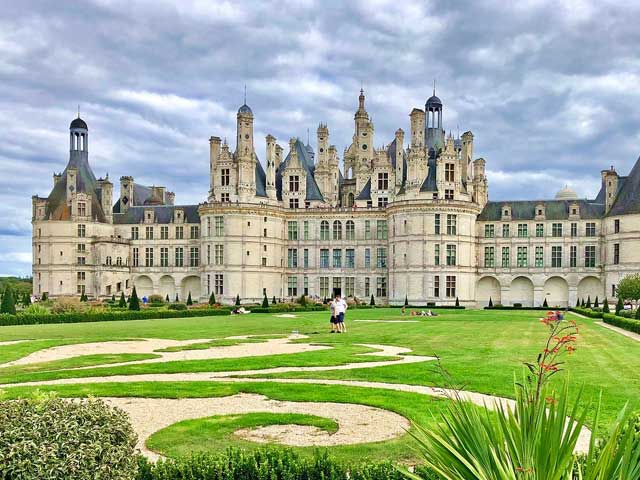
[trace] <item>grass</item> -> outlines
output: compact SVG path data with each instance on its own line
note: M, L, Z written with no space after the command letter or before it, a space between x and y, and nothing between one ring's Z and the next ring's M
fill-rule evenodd
M92 368L77 371L65 370L69 365L43 365L35 370L0 371L0 384L61 378L130 374L252 370L285 366L323 366L384 359L367 355L372 350L357 344L384 344L411 348L415 354L438 356L456 384L468 390L513 398L513 378L523 372L522 361L534 361L547 332L538 319L544 312L529 311L439 310L437 317L410 317L415 323L384 323L352 322L357 319L401 320L400 309L381 309L371 310L349 310L347 316L348 335L329 335L327 312L298 313L298 318L283 318L268 314L253 314L239 317L210 317L74 324L0 327L0 341L30 339L28 343L0 346L0 362L14 360L40 349L62 344L142 338L164 338L180 340L211 338L220 339L234 335L260 335L266 338L288 334L296 330L311 337L299 341L332 345L334 349L287 355L159 363ZM393 410L422 425L428 425L441 410L442 401L414 394L383 390L335 386L267 383L157 383L100 384L39 387L66 395L107 395L184 397L226 395L244 391L284 400L357 402ZM566 358L564 375L568 375L574 391L584 384L584 397L594 399L602 392L601 420L604 427L609 426L627 401L633 410L640 408L639 343L595 324L595 320L574 317L581 326L576 353ZM350 380L443 386L443 378L432 362L362 369L282 373L268 377L294 377ZM409 440L400 439L380 445L338 447L334 450L344 457L358 458L362 455L390 459L407 459ZM6 394L12 397L32 394L34 387L6 388Z

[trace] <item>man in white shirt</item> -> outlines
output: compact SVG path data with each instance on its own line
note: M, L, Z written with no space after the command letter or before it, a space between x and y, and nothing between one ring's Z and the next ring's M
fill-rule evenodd
M344 321L345 313L348 307L346 301L337 293L335 301L335 306L336 320L338 329L338 333L346 333L346 329Z

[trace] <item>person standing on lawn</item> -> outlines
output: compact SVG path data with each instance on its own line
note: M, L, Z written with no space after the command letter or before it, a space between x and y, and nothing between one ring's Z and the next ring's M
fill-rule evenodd
M332 299L330 302L329 306L330 306L331 317L330 319L331 329L330 333L338 333L337 315L336 310L336 299Z
M344 321L345 317L345 313L348 307L346 301L342 298L340 294L337 293L335 301L336 305L335 310L337 316L336 319L337 323L338 333L346 333L346 327Z

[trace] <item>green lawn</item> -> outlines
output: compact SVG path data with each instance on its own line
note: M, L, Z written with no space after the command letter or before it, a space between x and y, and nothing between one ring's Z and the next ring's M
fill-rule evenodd
M191 339L212 339L211 345L232 345L238 342L224 337L240 335L261 335L260 341L297 331L310 337L299 342L331 345L332 350L232 359L196 360L68 370L73 367L99 365L140 359L121 355L94 355L35 365L0 368L0 384L78 377L193 372L241 371L278 367L343 365L347 363L388 360L390 358L367 355L373 350L357 344L382 344L411 348L415 354L438 356L455 384L467 390L509 397L513 397L513 377L522 373L524 361L534 361L546 335L546 329L538 320L542 312L508 311L441 310L438 317L401 317L399 308L398 309L350 310L347 315L348 334L329 334L327 312L298 313L298 318L282 318L269 314L253 314L240 317L212 317L73 324L0 327L0 341L26 339L30 341L11 345L0 345L0 362L7 362L44 348L65 344L146 338ZM274 399L308 401L332 401L368 404L395 411L422 425L436 420L446 401L411 393L360 387L272 383L189 382L169 383L138 382L53 386L39 387L66 396L96 395L104 396L197 397L231 395L239 392L260 393ZM574 393L584 384L586 398L596 399L602 392L602 421L611 423L626 401L635 409L640 408L640 343L594 324L595 320L574 317L581 326L576 353L566 357L564 376L569 376ZM196 445L213 450L232 444L245 446L251 442L236 440L229 432L237 425L255 420L248 416L231 421L224 418L195 420L168 428L154 435L150 446L170 455L181 454ZM444 380L434 361L419 363L344 370L281 373L264 376L272 378L335 379L438 386L444 386ZM377 458L412 460L410 436L384 443L336 447L331 451L344 459ZM10 398L31 395L36 387L5 387L5 395ZM415 323L381 323L357 322L358 319L379 320L419 320ZM199 344L188 348L209 348L208 344ZM209 442L201 441L204 434L212 436ZM221 434L209 435L219 428Z

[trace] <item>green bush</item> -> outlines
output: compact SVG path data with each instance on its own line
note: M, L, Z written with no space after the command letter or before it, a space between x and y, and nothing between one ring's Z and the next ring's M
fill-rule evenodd
M163 304L165 300L164 299L161 295L157 294L153 294L148 297L148 303L158 303Z
M572 311L590 318L603 318L603 313L599 311L594 311L593 309L579 308L571 308L570 311Z
M15 301L12 291L10 287L6 287L6 288L2 297L2 300L0 304L0 313L11 314L16 314Z
M190 306L193 305L193 301L192 299L191 292L189 291L187 300L186 305Z
M187 305L182 303L174 303L168 306L169 310L180 311L186 311L187 309Z
M241 301L239 295L239 293L236 298L235 303L236 306L240 306L241 305Z
M48 309L44 306L39 304L31 304L31 305L24 309L21 313L22 314L33 315L47 315L50 313Z
M603 319L605 323L636 333L640 333L640 321L634 319L630 319L615 315L611 314L604 314Z
M266 294L265 292L261 307L264 308L268 309L269 307L269 302L267 298Z
M127 303L125 297L124 292L121 292L121 294L118 305L120 308L124 308L127 307Z
M38 399L5 401L0 403L0 479L42 479L53 480L62 479L127 480L136 478L137 464L135 453L136 436L124 411L110 407L101 400L70 401L51 397Z
M216 302L215 293L212 291L208 302L210 306L212 306L216 304Z
M139 311L140 309L140 305L139 300L135 286L134 285L133 290L131 296L129 300L129 310L134 311Z

